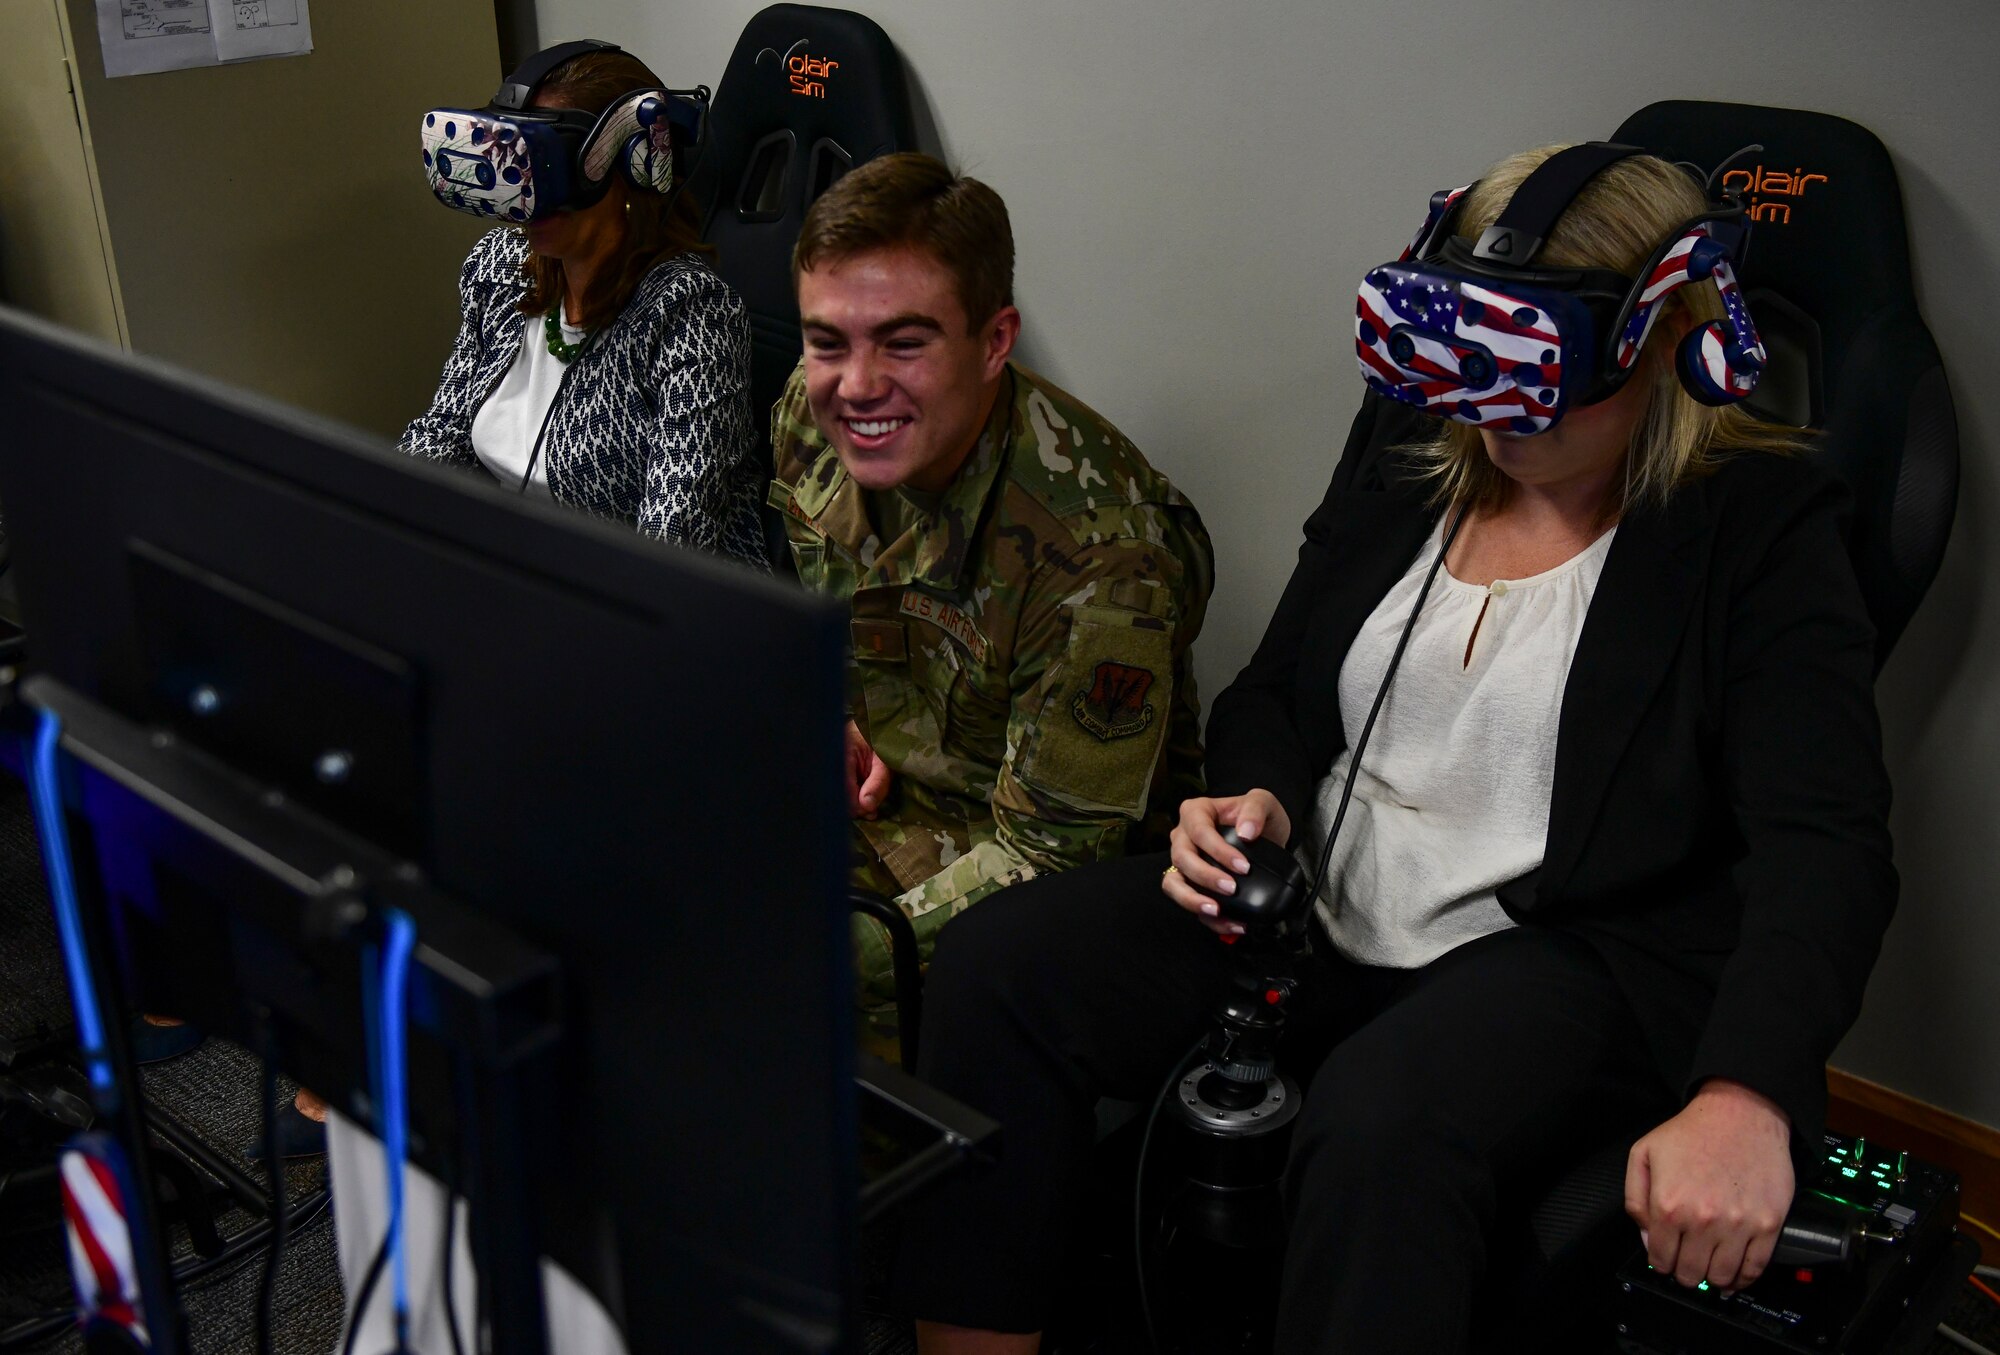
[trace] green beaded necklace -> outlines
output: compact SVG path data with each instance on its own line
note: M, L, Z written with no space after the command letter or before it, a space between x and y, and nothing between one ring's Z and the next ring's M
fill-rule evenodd
M545 338L549 353L564 365L572 362L580 353L588 341L588 336L574 344L563 341L560 321L561 305L559 301L545 316Z

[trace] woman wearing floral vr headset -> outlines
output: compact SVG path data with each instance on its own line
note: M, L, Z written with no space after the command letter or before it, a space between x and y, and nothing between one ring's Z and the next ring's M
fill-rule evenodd
M1361 285L1355 351L1372 389L1259 650L1210 713L1208 796L1184 802L1170 852L1046 876L1003 892L944 929L929 975L921 1076L1001 1121L1005 1156L911 1206L893 1284L926 1352L1032 1353L1060 1290L1101 1097L1163 1102L1231 983L1232 899L1256 838L1320 863L1296 989L1263 994L1291 1011L1279 1062L1307 1085L1291 1125L1277 1350L1439 1353L1467 1348L1472 1296L1534 1196L1616 1134L1640 1135L1626 1162L1625 1200L1656 1266L1685 1283L1740 1288L1763 1270L1794 1191L1791 1151L1818 1151L1826 1058L1852 1020L1894 902L1869 622L1841 539L1841 491L1796 450L1798 437L1743 410L1765 357L1734 279L1746 230L1739 210L1677 165L1597 143L1512 156L1466 192L1440 195L1413 249ZM1232 1304L1232 1293L1207 1292L1179 1318Z
M705 261L697 207L681 190L704 133L707 91L669 91L643 63L608 43L585 41L554 47L525 61L482 109L437 109L425 115L421 138L424 170L434 195L446 206L504 223L476 244L460 275L461 326L429 409L409 424L398 444L406 453L485 470L508 487L634 524L639 532L766 566L758 509L762 478L749 406L750 341L745 307Z

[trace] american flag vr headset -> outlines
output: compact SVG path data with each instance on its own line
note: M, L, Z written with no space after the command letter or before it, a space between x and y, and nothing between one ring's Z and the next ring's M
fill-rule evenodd
M674 191L685 176L677 173L676 149L705 144L709 91L640 87L620 95L600 114L564 109L529 107L536 89L557 67L582 54L623 50L608 42L585 40L562 44L537 53L508 75L487 105L477 110L439 108L424 115L421 135L424 169L433 193L445 205L468 213L518 224L543 219L560 210L587 207L601 198L620 171L636 189L663 194Z
M1587 183L1608 166L1644 151L1636 147L1599 142L1573 146L1551 156L1527 177L1476 244L1469 244L1453 230L1463 197L1473 185L1434 194L1423 227L1398 261L1369 270L1358 290L1356 344L1358 363L1369 386L1386 397L1468 424L1527 436L1548 430L1571 408L1599 402L1619 390L1634 370L1666 297L1689 283L1712 282L1722 298L1726 318L1694 327L1678 345L1675 365L1692 398L1713 406L1744 399L1755 389L1767 358L1734 274L1748 239L1749 222L1741 202L1706 185L1712 206L1669 234L1635 278L1611 270L1537 268L1533 262L1561 215Z

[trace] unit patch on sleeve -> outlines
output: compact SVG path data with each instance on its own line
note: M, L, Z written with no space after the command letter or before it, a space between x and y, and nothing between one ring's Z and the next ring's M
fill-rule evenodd
M1173 624L1148 614L1117 606L1084 605L1071 608L1068 640L1062 655L1046 669L1041 706L1023 729L1014 771L1017 780L1032 793L1093 816L1113 814L1137 821L1144 814L1176 700Z
M989 643L968 615L948 602L916 589L906 589L901 598L899 611L904 615L927 622L943 631L955 641L977 662L983 665L987 662Z
M1071 704L1071 712L1078 723L1099 740L1105 742L1138 734L1150 727L1156 708L1145 700L1154 682L1154 674L1148 669L1107 660L1096 665L1090 685L1077 693Z

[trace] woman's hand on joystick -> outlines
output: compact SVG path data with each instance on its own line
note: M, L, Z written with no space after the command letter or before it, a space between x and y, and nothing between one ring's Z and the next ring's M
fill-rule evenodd
M1262 838L1282 847L1290 840L1291 824L1283 807L1274 795L1264 789L1253 789L1240 795L1219 798L1197 797L1182 801L1178 824L1171 833L1170 868L1162 877L1162 889L1177 905L1196 915L1203 925L1219 935L1240 935L1243 926L1220 919L1215 896L1235 893L1235 876L1249 873L1249 861L1223 838L1222 829L1233 827L1241 840Z

